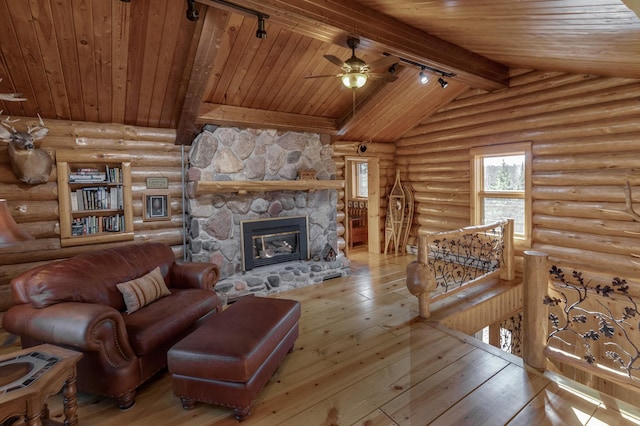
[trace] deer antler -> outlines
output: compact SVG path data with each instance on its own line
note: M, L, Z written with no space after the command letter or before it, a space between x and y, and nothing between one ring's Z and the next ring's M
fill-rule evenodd
M27 99L21 97L22 93L0 93L0 100L7 101L26 101ZM0 83L2 81L1 77L0 79Z
M39 114L38 112L39 124L34 126L28 125L27 128L27 133L31 134L44 128L45 128L45 125L43 120Z
M17 131L10 123L13 123L19 121L19 119L18 119L11 120L9 115L7 117L1 120L0 119L0 124L1 124L9 129L14 133L18 132ZM0 115L2 114L3 110L0 110Z

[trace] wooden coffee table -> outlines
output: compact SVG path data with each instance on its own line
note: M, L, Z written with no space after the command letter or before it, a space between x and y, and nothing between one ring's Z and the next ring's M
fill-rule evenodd
M76 390L76 365L82 356L81 353L48 344L44 344L6 355L0 356L0 424L13 416L24 416L27 426L40 426L44 420L46 424L57 424L49 419L49 414L46 402L48 397L63 389L65 425L78 426Z

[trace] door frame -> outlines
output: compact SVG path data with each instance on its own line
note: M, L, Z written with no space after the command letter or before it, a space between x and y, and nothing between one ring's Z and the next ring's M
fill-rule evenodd
M382 253L381 238L380 215L380 163L379 158L373 157L349 156L345 156L345 176L346 180L345 191L345 235L347 235L347 239L345 239L345 250L348 255L349 245L348 225L349 216L348 207L348 201L351 199L353 178L352 173L352 163L366 161L368 165L368 198L367 202L368 206L367 212L368 212L367 224L368 230L368 241L367 246L370 253Z

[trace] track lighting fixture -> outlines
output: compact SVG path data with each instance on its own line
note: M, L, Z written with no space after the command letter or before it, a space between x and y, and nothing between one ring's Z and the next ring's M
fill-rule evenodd
M121 2L125 2L128 3L132 0L121 0Z
M198 21L199 17L199 13L195 8L195 0L187 0L187 7L186 16L189 21Z
M267 35L267 33L265 29L265 20L263 16L262 15L258 15L258 28L256 32L256 37L262 39L266 39Z
M215 3L219 5L221 9L230 10L236 12L238 11L245 15L252 16L256 16L258 20L258 25L256 33L256 37L260 39L266 39L267 35L265 28L265 20L269 18L269 15L261 13L261 12L238 5L225 0L208 0L208 3ZM193 0L186 0L189 1L195 1Z
M423 67L419 74L420 82L420 83L424 85L424 84L428 83L428 76L425 74L424 69Z
M441 75L441 76L438 80L443 89L448 86L448 82L443 79L443 77L454 77L457 75L454 73L446 72L411 60L400 57L397 58L401 60L400 61L420 68L421 70L419 74L419 80L421 84L426 84L428 81L428 76L425 72L425 70ZM394 64L390 69L389 67L389 72L393 74L396 70L395 66L398 64ZM391 56L391 54L384 52L383 55L387 56Z

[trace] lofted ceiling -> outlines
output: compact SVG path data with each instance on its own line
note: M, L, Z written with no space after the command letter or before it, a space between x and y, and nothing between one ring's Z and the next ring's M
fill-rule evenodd
M472 2L424 0L232 0L228 1L270 16L266 21L267 39L257 39L257 17L211 0L196 0L200 18L196 23L186 19L186 0L0 0L0 25L4 30L0 42L0 93L21 92L27 102L0 102L4 114L66 120L116 123L177 129L179 143L189 143L202 123L316 131L333 135L334 139L391 142L401 137L425 118L467 90L494 90L507 87L510 70L521 69L640 78L640 8L635 0L556 0L550 1L476 0ZM334 77L304 79L308 76L339 74L341 69L322 56L327 54L346 59L352 55L345 42L349 36L358 36L362 42L355 55L369 63L390 54L409 60L400 62L394 82L370 80L354 93ZM446 89L441 88L433 69L453 74ZM425 85L419 84L416 63L426 65L430 81Z

